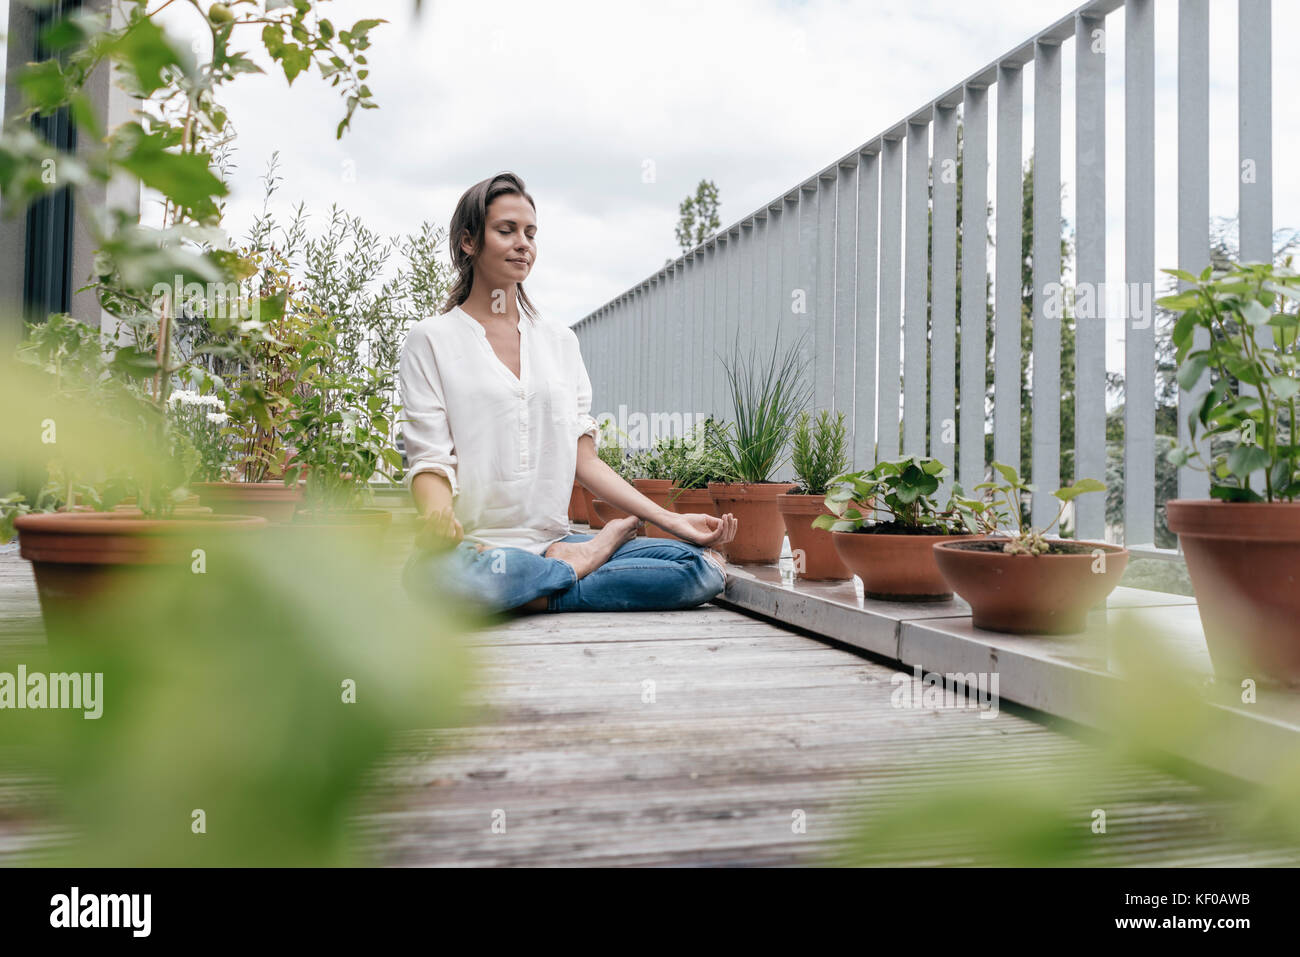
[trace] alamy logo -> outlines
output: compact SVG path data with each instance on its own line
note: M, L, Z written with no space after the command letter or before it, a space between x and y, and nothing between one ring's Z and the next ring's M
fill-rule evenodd
M27 673L26 665L19 665L16 673L0 672L0 709L83 709L85 719L98 719L102 714L103 700L102 693L103 673Z
M943 673L924 672L916 665L912 677L900 671L891 677L891 684L895 686L891 696L891 706L900 709L980 709L980 718L995 718L999 710L999 673Z
M78 887L72 886L70 894L55 894L51 899L50 926L56 928L131 928L135 937L148 937L151 929L151 894L81 894Z

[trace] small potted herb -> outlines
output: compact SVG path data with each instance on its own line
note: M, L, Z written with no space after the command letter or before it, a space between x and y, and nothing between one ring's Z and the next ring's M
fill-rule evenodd
M901 601L951 601L952 593L935 562L933 547L936 543L980 537L986 531L988 507L979 501L963 498L960 487L954 484L947 504L941 507L933 498L949 471L939 459L909 456L892 462L879 462L872 469L843 474L832 479L824 502L833 514L815 517L812 526L830 531L836 551L849 570L861 579L867 597ZM870 521L858 503L872 502L888 517Z
M631 457L629 471L632 476L631 483L640 492L660 506L672 511L669 501L673 483L672 477L669 473L670 459L664 455L673 439L665 437L649 448L637 452ZM649 537L664 538L676 538L652 523L646 523L646 532Z
M668 507L679 513L701 513L718 515L708 488L709 483L730 481L731 475L714 451L715 443L708 438L721 427L712 416L696 424L687 436L680 438L671 437L663 440L660 455L665 464L665 470L671 482Z
M598 444L597 455L621 477L630 482L633 476L633 451L622 442L628 436L607 420L601 427L601 439ZM603 528L607 522L620 518L629 517L629 513L593 496L589 501L589 516L591 527L597 529Z
M1068 634L1084 630L1088 610L1102 602L1117 585L1127 563L1128 549L1101 542L1085 542L1046 537L1060 522L1069 503L1082 494L1105 491L1104 483L1087 477L1052 493L1061 503L1055 518L1044 528L1026 527L1020 506L1022 495L1036 490L1024 482L1013 467L996 462L992 465L1004 480L981 483L975 490L989 492L993 509L983 514L992 522L1015 522L1015 533L994 532L987 540L950 542L934 545L934 556L940 571L953 590L972 606L972 622L976 628L1011 633Z
M1164 270L1189 284L1186 290L1158 302L1179 315L1173 330L1180 387L1193 392L1208 376L1208 391L1186 419L1190 438L1202 447L1176 448L1169 456L1171 463L1210 471L1210 500L1170 500L1165 509L1170 530L1178 534L1196 597L1211 659L1219 675L1231 678L1250 676L1300 686L1300 591L1294 582L1300 563L1300 451L1297 402L1300 391L1300 314L1300 275L1287 265L1243 264L1224 270L1207 269L1197 276L1179 270ZM1203 345L1195 337L1196 330L1204 330Z
M835 549L831 533L812 524L812 519L819 515L835 515L826 506L825 499L832 478L844 472L850 465L843 412L837 412L833 419L829 410L820 410L814 423L807 410L801 413L794 429L791 457L792 464L800 486L777 497L777 505L784 522L794 561L795 577L813 580L846 580L852 576Z
M775 563L779 557L786 530L777 505L777 497L795 488L797 483L772 481L770 476L789 460L789 445L797 412L807 405L810 391L804 379L798 341L783 353L777 340L768 359L759 358L752 345L747 356L741 357L738 341L731 360L724 363L736 418L704 436L712 452L710 460L727 479L723 481L710 481L707 485L718 515L732 513L738 522L735 538L725 546L727 560L737 563Z

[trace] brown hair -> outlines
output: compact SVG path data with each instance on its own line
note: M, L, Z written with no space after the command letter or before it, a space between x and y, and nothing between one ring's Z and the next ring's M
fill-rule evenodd
M444 306L444 313L464 303L468 298L473 282L473 258L462 250L461 241L467 232L476 250L481 250L485 236L487 211L494 199L502 195L522 195L536 209L535 203L526 190L522 178L510 172L502 172L471 187L460 197L451 219L448 244L456 277ZM530 319L536 320L536 310L520 282L517 286L517 294L520 311Z

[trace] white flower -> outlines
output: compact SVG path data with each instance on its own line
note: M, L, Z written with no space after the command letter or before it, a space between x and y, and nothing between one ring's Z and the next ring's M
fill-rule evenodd
M207 420L212 423L219 425L224 425L228 420L228 416L225 412L213 413L207 413Z
M169 397L169 403L178 403L182 405L189 405L196 404L199 400L198 393L190 390L174 390Z

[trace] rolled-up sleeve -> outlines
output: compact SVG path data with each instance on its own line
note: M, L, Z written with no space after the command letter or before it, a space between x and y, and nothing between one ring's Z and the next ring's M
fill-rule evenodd
M432 348L423 338L411 335L404 345L399 364L403 409L402 427L409 466L405 480L408 489L417 474L428 471L438 471L447 477L454 499L459 492L456 474L457 461L440 378Z
M598 448L600 443L599 435L600 429L599 425L590 413L592 402L592 386L580 351L580 347L576 334L570 329L572 361L575 367L572 371L572 375L577 384L577 424L574 436L575 443L583 434L590 434Z

